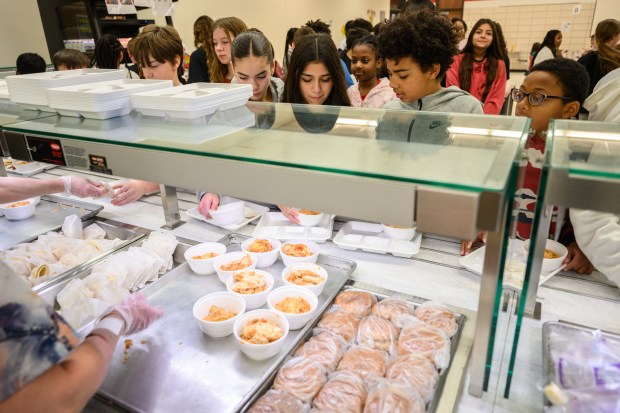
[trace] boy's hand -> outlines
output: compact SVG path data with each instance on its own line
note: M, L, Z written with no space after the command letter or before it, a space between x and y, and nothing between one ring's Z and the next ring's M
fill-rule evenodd
M568 254L564 261L566 265L565 271L573 270L579 274L591 274L594 268L592 264L578 246L576 242L575 242L567 246Z
M476 240L465 240L461 241L461 250L460 252L461 256L467 255L471 251L474 244L474 243L479 242L486 243L488 233L484 231L482 231L478 233Z

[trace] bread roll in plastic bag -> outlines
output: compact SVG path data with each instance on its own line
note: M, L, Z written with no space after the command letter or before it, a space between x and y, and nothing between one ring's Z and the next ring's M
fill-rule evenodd
M365 386L363 380L357 373L349 371L341 371L330 376L328 381L323 386L313 401L313 411L320 412L357 413L362 411L367 395Z
M248 413L308 413L310 410L310 405L303 402L292 395L285 391L271 389L267 392L249 409Z
M399 329L390 321L380 317L374 316L367 316L361 320L358 329L356 342L361 345L379 350L388 352L392 354L396 353L396 348L399 335Z
M370 390L368 394L363 412L366 413L423 413L426 411L424 402L416 390L410 386L387 379L383 379Z
M395 359L391 360L387 367L386 378L407 384L415 388L426 403L429 403L432 399L439 380L439 374L434 364L425 357L418 354L413 353L396 357Z
M273 385L273 389L285 391L305 402L310 402L326 381L327 377L325 367L320 363L312 359L301 357L295 357L287 361L279 370Z
M77 239L83 239L83 235L82 222L77 215L73 214L74 215L67 216L64 221L62 227L62 231L67 237Z
M106 233L99 225L93 223L83 229L83 239L88 240L101 239L105 239L107 234Z
M458 329L458 325L456 320L456 316L448 307L441 303L429 301L416 308L414 315L419 319L432 326L443 330L449 337L453 337L456 333Z
M402 328L404 321L402 315L413 316L415 308L413 303L401 299L388 297L380 301L372 307L372 315L384 318L394 323L398 328Z
M338 371L344 371L346 370L355 372L359 374L364 378L369 375L376 375L383 376L385 375L388 358L388 354L386 352L362 346L353 346L344 355L338 366Z
M344 311L337 306L332 306L328 312L322 317L317 326L319 328L328 330L342 337L347 343L351 343L356 338L358 326L360 321L360 318L353 314Z
M330 372L335 371L339 362L345 353L347 348L347 344L344 339L328 330L316 330L317 334L312 337L297 350L294 356L301 357L305 357L313 359L319 362Z
M397 349L399 355L414 353L422 355L434 363L437 369L443 369L449 366L450 360L450 340L445 332L420 321L412 317L403 328L400 335Z
M339 306L342 310L360 317L370 315L372 307L377 303L377 298L372 294L364 291L350 290L341 292L337 295L334 301L334 304Z

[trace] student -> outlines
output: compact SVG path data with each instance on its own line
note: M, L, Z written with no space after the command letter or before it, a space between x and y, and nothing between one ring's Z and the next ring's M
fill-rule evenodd
M203 15L198 18L194 23L193 32L194 30L194 45L196 49L190 56L188 84L199 82L210 82L210 78L208 64L208 56L211 50L212 34L212 27L214 22L209 16Z
M286 79L283 102L292 103L302 103L320 105L351 106L346 90L344 75L337 50L331 38L324 34L311 34L303 37L294 49L289 66L289 74Z
M171 80L174 87L182 84L180 80L178 70L182 62L183 46L177 30L170 26L159 26L152 24L144 27L141 33L135 39L133 46L135 61L139 63L146 79L159 80ZM112 199L112 204L118 206L133 202L137 200L146 194L157 192L160 184L137 180L130 180L111 186L115 191L115 195Z
M352 86L347 89L347 93L351 102L352 106L358 107L375 108L381 108L387 103L397 98L387 78L379 79L377 75L383 64L383 60L378 53L378 42L375 36L369 35L354 42L351 47L352 52L351 69L358 82L357 85Z
M284 82L280 79L272 75L275 68L275 62L273 52L273 46L263 33L256 31L246 31L237 36L232 44L232 60L235 76L232 82L242 84L251 84L253 87L253 96L249 99L253 101L270 102L280 102L281 100L284 88Z
M118 69L123 61L124 59L124 54L123 47L117 37L112 34L103 34L97 41L95 45L95 51L90 66L102 69ZM138 79L139 77L136 73L132 71L125 65L126 77L128 79Z
M440 80L446 72L457 50L455 36L450 22L438 13L423 10L417 13L407 13L397 16L391 23L386 25L378 38L379 52L386 60L390 83L398 99L383 106L389 109L405 109L425 111L476 113L482 114L482 104L468 93L456 87L441 88Z
M88 56L84 53L78 50L72 49L62 49L55 53L52 59L52 62L56 71L72 70L79 69L88 68L90 60Z
M536 52L536 55L533 61L532 65L538 64L546 60L556 58L558 54L559 47L561 46L562 40L562 35L561 31L557 30L549 30L546 34L542 42Z
M294 36L298 29L299 28L293 27L288 30L287 33L285 43L285 47L282 66L283 72L284 77L286 77L288 66L290 60L290 56L294 47Z
M590 81L588 91L588 96L591 95L597 83L608 73L620 67L620 52L614 48L620 39L620 21L613 19L608 19L600 22L597 26L595 32L595 37L596 49L579 58L578 62L584 66L590 77Z
M21 75L37 73L42 73L46 71L46 66L45 62L42 57L35 53L24 53L19 55L16 61L16 75Z
M345 39L345 49L340 53L340 57L343 62L346 69L345 76L348 72L349 76L353 75L351 67L352 47L354 42L371 34L370 32L364 29L358 28L353 28L349 30Z
M558 58L548 60L534 66L519 88L512 91L512 97L517 104L516 115L530 118L533 134L526 143L525 152L528 157L523 184L523 188L518 189L516 197L518 208L516 236L521 239L529 239L531 235L533 216L541 173L544 156L546 137L550 119L570 119L576 117L586 97L587 92L588 76L584 68L578 63L569 59ZM579 273L591 273L593 268L588 259L574 241L564 241L567 246L569 253L566 259L567 269L571 269ZM552 222L551 233L555 232Z
M456 38L457 44L459 51L463 50L467 42L467 36L466 38L467 30L467 25L463 19L457 17L453 17L451 21L456 32Z
M541 42L534 42L531 49L530 54L528 58L528 65L527 72L529 73L533 65L533 62L536 56L537 52L541 46Z
M311 21L306 22L306 26L310 27L315 33L320 34L327 34L331 39L331 30L328 24L318 19L315 21L309 20ZM345 78L345 84L347 88L353 85L354 83L346 64L343 60L341 63L342 68Z
M489 19L479 19L471 31L466 45L462 53L455 57L453 62L447 72L446 86L458 86L464 90L469 92L484 104L483 108L484 114L499 114L504 103L506 82L506 72L497 29L493 21Z
M234 70L232 66L231 44L236 36L247 29L246 24L240 19L236 17L227 17L216 20L213 25L212 42L214 51L213 55L209 55L209 70L212 83L230 83L234 76Z

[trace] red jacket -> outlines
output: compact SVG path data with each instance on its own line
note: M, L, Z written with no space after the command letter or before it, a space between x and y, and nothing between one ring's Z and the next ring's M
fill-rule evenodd
M504 103L506 84L506 71L504 62L500 59L498 65L496 76L491 88L487 97L483 102L484 105L483 110L485 114L499 114ZM481 101L486 80L485 67L487 59L480 62L474 61L470 88L468 92ZM456 86L461 88L461 83L459 77L459 70L464 54L462 53L455 57L452 64L447 71L446 86Z

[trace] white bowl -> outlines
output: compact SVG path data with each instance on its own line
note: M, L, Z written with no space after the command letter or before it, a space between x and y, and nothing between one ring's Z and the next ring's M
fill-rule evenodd
M305 262L314 263L317 261L320 248L316 243L309 241L289 241L282 244L280 248L280 254L285 265L288 266L300 263L307 263ZM307 245L313 254L307 257L296 257L285 254L282 250L287 244L303 244Z
M184 256L188 264L194 273L201 275L207 275L216 272L213 265L215 258L226 253L226 246L220 243L212 242L206 242L208 243L203 243L193 246L186 250ZM218 256L206 259L195 259L191 257L202 255L208 253L217 253Z
M216 292L205 296L199 299L193 306L193 314L201 330L206 334L212 337L224 337L233 333L233 327L236 320L245 312L246 306L245 301L237 294L226 292ZM207 316L212 305L231 311L237 314L237 315L227 320L216 322L203 320Z
M316 295L306 288L295 286L282 286L270 292L267 302L269 309L270 309L284 316L289 323L289 330L298 330L305 326L316 313L318 306L318 299ZM300 314L295 314L283 312L278 309L274 306L289 297L300 297L306 300L310 305L310 311Z
M0 209L9 220L23 220L31 217L34 215L36 204L34 199L27 199L23 201L18 201L0 205ZM20 207L10 208L9 206L17 203L18 202L28 202L28 204Z
M245 207L245 203L241 201L223 205L220 205L217 210L209 211L210 214L215 223L222 226L232 225L238 223L244 219Z
M234 273L240 271L252 269L256 267L257 258L243 251L238 251L225 254L214 258L213 263L214 268L221 282L225 284L227 279ZM250 266L239 270L231 271L225 271L220 269L221 266L240 259L247 255L251 257L252 263Z
M542 264L541 273L546 274L551 272L555 270L561 266L564 260L568 254L568 250L565 246L558 242L547 238L546 242L545 249L549 250L561 256L558 258L544 258ZM523 248L527 255L528 251L529 253L530 240L526 240L523 244Z
M416 227L408 228L396 228L385 224L381 224L383 231L388 238L400 240L404 240L408 241L412 239L415 235L416 231Z
M267 288L265 290L255 294L243 294L237 293L233 291L234 277L229 277L226 281L226 287L229 292L237 294L245 300L247 310L253 310L258 308L264 305L267 301L268 296L270 292L273 288L274 282L273 276L266 271L258 270L252 270L254 272L263 276L267 284ZM240 273L245 271L237 271L234 273Z
M328 278L328 274L326 270L322 267L316 264L312 263L301 263L299 264L293 265L285 268L282 273L282 277L283 281L286 286L294 286L304 288L312 292L317 296L321 294L326 284ZM288 280L288 276L290 272L296 271L297 270L309 270L316 273L321 276L324 280L320 283L315 285L304 286L300 286L289 281Z
M300 225L309 227L312 226L316 226L319 224L322 219L324 215L324 213L320 213L315 215L311 215L302 213L302 209L297 209L299 222ZM317 212L319 211L314 211Z
M248 251L253 242L259 238L251 238L244 241L241 245L242 250L247 252L247 253L256 257L257 259L256 267L261 268L269 267L274 264L277 260L279 251L281 244L280 240L269 238L260 238L266 240L272 245L273 249L270 251L261 253L257 253Z
M254 360L264 360L274 356L280 351L284 344L289 331L289 325L287 319L279 313L266 309L260 309L246 313L237 319L233 328L233 332L239 343L241 351L247 356ZM241 337L243 329L248 322L255 319L265 319L279 326L284 332L281 338L271 343L265 344L254 344L243 341Z

